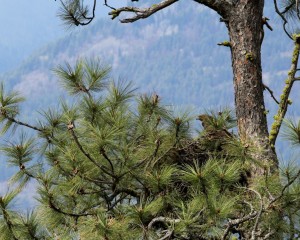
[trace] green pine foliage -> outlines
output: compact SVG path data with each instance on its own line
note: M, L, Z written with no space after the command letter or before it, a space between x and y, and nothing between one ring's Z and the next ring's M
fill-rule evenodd
M157 94L136 96L136 91L129 82L111 80L109 76L110 68L102 65L97 61L79 60L74 68L69 65L57 67L56 73L61 80L62 85L73 98L68 101L60 101L58 108L40 111L40 118L36 124L29 124L19 120L19 104L23 99L15 92L7 93L1 84L0 105L2 128L3 132L14 130L16 125L22 127L21 135L14 141L5 141L1 149L9 164L18 170L11 180L11 190L0 197L0 221L1 239L76 239L131 240L184 239L189 240L210 239L279 239L283 236L293 240L299 236L299 199L300 190L299 179L300 171L299 166L288 166L279 173L257 177L249 176L249 170L256 162L251 158L254 149L240 142L232 129L236 125L231 111L226 109L221 112L208 112L197 117L202 121L203 129L199 134L192 127L192 122L197 118L186 112L178 113L163 104ZM39 202L33 212L14 211L14 201L18 195L27 186L27 182L34 179L38 182L37 198ZM290 136L294 138L298 137L296 124L288 124L289 129L294 132ZM292 142L299 145L299 138Z

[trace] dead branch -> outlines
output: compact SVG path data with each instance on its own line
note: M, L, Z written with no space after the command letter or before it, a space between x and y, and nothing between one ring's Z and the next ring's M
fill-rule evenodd
M161 10L169 6L178 1L179 0L165 0L157 4L153 4L152 6L148 8L128 7L123 7L116 9L114 9L108 14L112 16L112 20L113 19L119 16L121 13L126 12L133 13L134 15L130 17L125 18L120 20L121 23L131 23L136 21L140 19L144 19Z
M165 217L155 217L157 218L152 219L148 225L148 229L151 229L155 223L159 222L168 223L179 223L180 221L180 219L173 219Z
M248 189L251 191L255 193L258 197L260 201L260 208L258 213L257 214L255 222L253 229L251 233L251 240L255 240L256 239L256 235L259 222L260 219L262 215L264 209L263 205L263 201L260 193L257 191L253 189Z
M229 220L227 226L227 227L224 232L222 239L223 240L225 240L230 230L231 229L235 226L239 225L240 224L253 219L257 216L258 212L254 211L253 213L249 213L249 214L241 218L240 218L233 220Z
M279 9L277 2L277 0L274 0L275 11L280 17L283 21L283 27L284 31L289 38L293 40L292 36L289 33L286 28L286 26L288 22L284 15L284 13L288 10L285 10L281 12Z
M275 97L273 92L267 85L263 84L264 91L265 90L267 90L270 94L271 96L278 105L279 103L279 102Z

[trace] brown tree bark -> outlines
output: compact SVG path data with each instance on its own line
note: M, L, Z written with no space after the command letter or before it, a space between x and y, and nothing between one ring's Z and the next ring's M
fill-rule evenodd
M255 152L253 157L261 162L264 167L254 166L253 173L260 175L266 170L276 171L278 168L278 162L274 146L270 146L269 137L265 106L264 102L262 76L261 59L261 46L264 34L263 25L263 18L264 0L221 0L217 1L211 0L193 0L214 10L220 14L228 29L230 39L230 43L232 58L232 64L234 79L235 101L235 105L239 134L241 141L254 147Z
M261 46L263 39L264 33L262 20L263 16L264 0L240 0L225 14L230 40L232 57L232 65L234 78L235 104L239 135L241 140L246 143L251 144L258 150L255 154L255 158L262 161L265 165L272 164L271 169L276 169L278 164L275 150L269 145L269 137L263 91L261 60Z

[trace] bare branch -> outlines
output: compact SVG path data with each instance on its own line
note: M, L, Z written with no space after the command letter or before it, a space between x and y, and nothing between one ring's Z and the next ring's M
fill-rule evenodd
M280 13L285 14L286 13L294 6L295 2L291 2L291 4L285 7L285 9Z
M170 238L172 235L174 231L172 230L167 230L166 233L167 234L158 240L165 240L170 239Z
M255 218L256 218L255 223L253 227L253 229L251 233L251 240L255 240L258 226L261 216L264 211L263 200L260 193L257 191L253 189L242 187L238 187L238 188L244 189L247 191L249 191L255 193L258 197L260 201L260 208L258 212L253 210L253 205L245 201L243 202L250 206L251 212L247 215L241 218L240 218L233 220L229 220L226 228L223 235L222 240L225 240L231 229L236 226L247 221L252 220Z
M277 232L274 230L271 231L264 236L263 239L264 240L271 239L269 238Z
M233 220L229 220L227 226L227 227L224 232L222 239L223 240L225 240L230 230L233 227L245 222L253 219L257 216L258 212L255 211L255 212L249 214L241 218L240 218Z
M270 94L271 96L278 105L279 103L279 102L275 97L272 90L266 85L264 83L263 86L264 90L267 90Z
M259 222L260 219L263 212L263 201L260 193L257 191L253 189L248 189L251 191L255 193L258 197L260 201L260 208L258 213L256 217L255 223L253 229L251 233L251 240L255 240L256 238L256 234Z
M125 18L120 20L120 22L125 23L131 23L137 21L137 20L146 18L159 11L169 6L178 1L179 0L165 0L157 4L153 4L151 7L147 8L128 7L124 7L116 9L115 9L108 14L112 16L112 20L113 19L119 16L121 13L126 12L134 13L135 15L131 17Z
M254 208L252 204L249 202L244 200L243 203L248 205L250 209L250 213L253 213L254 212Z
M108 211L112 210L116 205L117 207L117 204L125 199L128 195L127 194L123 196L122 196L112 204L112 205L108 207L107 211Z
M180 219L174 219L163 217L157 217L153 219L152 219L150 223L148 225L148 229L151 229L155 223L159 222L168 223L179 223L180 221Z
M284 15L284 13L288 10L286 10L282 12L280 11L278 7L277 0L274 0L274 4L276 13L280 16L283 21L283 27L284 31L289 38L292 39L293 39L291 35L289 33L286 28L286 26L288 22Z
M104 6L105 6L113 10L115 10L117 9L111 6L107 3L107 0L104 0Z

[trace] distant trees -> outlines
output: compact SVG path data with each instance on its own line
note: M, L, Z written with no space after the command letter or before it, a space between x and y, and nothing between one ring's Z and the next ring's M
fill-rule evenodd
M155 94L135 96L135 92L130 83L109 81L110 68L102 65L97 61L78 61L74 67L68 65L58 67L56 71L64 87L73 98L69 103L62 101L56 109L43 110L36 124L20 121L19 103L24 100L17 92L7 92L2 84L0 91L0 106L2 129L3 133L15 130L20 133L18 138L6 142L1 148L9 164L18 169L10 182L18 186L0 198L0 219L1 239L79 239L93 240L178 239L279 239L283 236L288 239L295 239L299 237L299 221L300 167L291 164L281 170L279 179L277 174L271 175L267 172L262 176L249 179L249 174L254 165L263 168L262 163L253 157L259 150L241 142L231 129L236 128L236 120L229 110L218 112L208 112L197 117L203 123L203 130L196 134L191 120L196 118L187 112L177 113L160 103L160 97ZM38 182L37 198L39 203L35 210L26 214L15 210L13 202L18 194L32 178ZM291 122L286 127L286 135L293 144L299 146L299 129L295 123Z
M264 168L271 172L276 171L278 167L278 160L276 156L275 143L281 124L286 112L288 104L288 97L290 90L283 92L284 97L279 105L278 112L270 134L268 132L266 112L263 95L263 91L267 89L270 90L262 81L261 56L261 47L264 37L264 25L268 26L268 30L272 30L267 17L263 16L264 0L221 0L217 1L205 0L192 0L196 3L202 4L215 11L221 16L220 21L224 23L228 30L229 40L219 44L230 48L232 56L232 63L234 79L235 99L235 106L239 136L242 142L263 149L255 158L263 162ZM86 5L85 1L69 0L61 0L61 7L60 16L67 24L74 25L87 25L95 18L96 4L101 2L112 11L109 14L112 19L121 17L120 23L130 23L147 18L161 10L167 8L179 0L164 0L157 3L149 2L148 8L138 3L122 7L114 7L109 0L100 1L94 0L91 6ZM299 0L283 0L279 2L274 0L275 14L279 15L283 23L283 29L290 39L296 40L288 30L288 22L300 19ZM264 169L259 169L253 168L253 174L263 174ZM296 78L294 71L289 77L293 83ZM298 59L295 59L294 65L297 65ZM137 0L133 0L130 2L140 2Z

